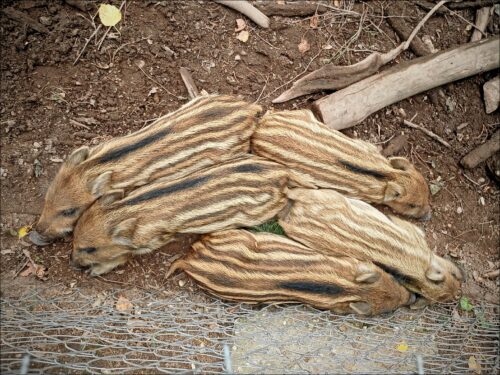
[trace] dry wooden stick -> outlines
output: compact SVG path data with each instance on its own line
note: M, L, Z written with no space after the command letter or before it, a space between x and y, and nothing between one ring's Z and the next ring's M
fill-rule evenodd
M214 0L215 2L228 7L246 16L253 21L258 25L264 28L269 28L270 21L268 17L263 13L245 0Z
M491 271L484 274L484 277L489 279L493 279L499 276L500 276L500 269L496 269L498 270Z
M449 10L460 10L470 8L479 8L483 7L492 6L499 2L496 0L477 0L475 1L466 1L450 3L446 8L441 9L438 13L441 14L445 14L449 12ZM434 4L432 2L424 0L415 0L415 3L424 9L428 10L432 8Z
M391 7L386 7L385 12L388 17L386 18L391 27L392 27L401 40L409 40L409 36L411 35L412 31L411 29L403 19L397 16L395 8ZM420 57L427 55L432 53L428 48L418 36L415 36L410 43L410 48L414 54Z
M394 59L403 51L409 48L410 44L426 21L435 13L438 8L449 0L441 0L418 24L414 29L406 41L402 43L397 47L384 54L377 52L373 53L363 60L355 64L347 66L338 66L331 64L326 65L294 82L291 88L282 93L279 97L273 100L273 103L281 103L300 96L324 90L336 90L341 89L370 76L377 72L381 67Z
M269 1L266 2L257 6L262 12L268 16L295 17L300 17L311 16L315 14L320 14L329 11L327 7L320 3L308 2L303 2L305 1L291 3L281 4Z
M451 145L442 138L431 131L419 125L413 123L407 120L403 120L403 122L406 126L417 129L421 131L433 139L437 141L446 147L451 148Z
M493 12L493 7L485 7L477 10L476 15L475 28L472 34L470 41L472 42L477 41L481 39L487 26L491 16Z
M192 100L200 95L195 83L189 70L183 67L181 67L179 71L180 71L181 77L188 91L189 96Z
M463 45L434 54L398 64L376 75L371 76L350 86L314 102L313 109L320 119L327 125L337 130L344 129L359 123L371 114L389 105L414 95L445 84L500 67L500 49L499 36Z
M498 130L492 135L491 139L476 148L463 157L460 163L466 168L474 168L482 162L486 160L495 153L500 150L500 130Z

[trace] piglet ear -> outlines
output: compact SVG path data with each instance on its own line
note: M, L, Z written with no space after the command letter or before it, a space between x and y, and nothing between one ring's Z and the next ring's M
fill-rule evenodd
M435 258L434 257L431 261L430 267L426 270L426 276L429 280L437 282L441 282L444 281L445 276L442 268L439 264Z
M355 278L356 282L361 283L367 283L369 284L374 283L380 279L381 275L377 270L370 267L366 264L361 264L358 269L358 273Z
M112 171L108 171L99 175L99 176L89 183L89 186L91 193L94 197L98 198L104 195L110 188L111 181L112 175Z
M67 159L65 163L71 166L75 166L81 163L87 159L89 155L89 147L85 146L83 146L72 152Z
M132 246L133 242L132 240L136 229L138 218L131 218L126 220L125 220L116 225L116 226L112 231L111 235L113 243L128 246Z
M391 181L389 181L386 186L386 188L384 196L384 202L389 202L393 201L404 194L404 188L395 182Z
M115 189L109 191L102 196L99 200L99 201L103 206L107 206L123 198L124 196L124 190L122 189Z
M392 167L396 169L405 171L409 170L413 168L413 166L411 162L405 158L401 157L394 157L389 159L390 162Z

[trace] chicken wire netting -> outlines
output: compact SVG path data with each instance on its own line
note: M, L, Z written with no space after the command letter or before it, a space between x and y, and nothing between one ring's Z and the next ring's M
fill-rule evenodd
M31 374L54 373L100 373L104 374L178 372L201 373L408 373L430 374L499 373L499 307L491 304L475 305L471 311L465 312L456 305L434 305L418 311L402 309L390 314L370 318L351 315L343 316L301 305L259 306L223 302L207 296L199 290L170 292L116 289L99 292L89 290L53 286L31 290L21 297L1 298L1 373Z

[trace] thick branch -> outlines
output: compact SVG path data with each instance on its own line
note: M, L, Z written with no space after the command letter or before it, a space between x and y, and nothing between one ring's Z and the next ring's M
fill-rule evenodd
M475 167L481 163L500 150L500 130L497 130L488 141L474 149L461 159L461 163L464 167L470 169Z
M245 0L214 0L215 2L228 7L246 16L258 25L264 28L269 28L270 21L268 17L259 10Z
M371 114L389 105L414 95L447 83L500 67L500 55L499 36L467 44L435 54L423 57L397 65L377 75L369 77L346 88L316 101L313 106L315 113L322 119L324 123L337 130L347 128L359 123Z
M296 17L305 16L311 16L317 13L320 14L325 12L329 9L322 4L305 2L300 2L281 4L269 1L258 5L258 7L262 12L268 16Z

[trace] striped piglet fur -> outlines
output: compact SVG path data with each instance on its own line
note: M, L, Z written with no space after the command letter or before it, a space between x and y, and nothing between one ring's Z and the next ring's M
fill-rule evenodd
M318 308L332 310L339 313L356 313L367 315L383 313L413 302L415 297L410 293L391 276L369 262L364 262L351 258L321 254L282 236L266 233L253 233L243 230L230 230L206 235L199 241L193 244L192 249L187 255L173 263L167 276L178 270L183 270L203 288L212 294L225 299L238 301L283 303L294 302L306 303Z
M292 202L280 215L279 223L289 237L305 245L327 254L338 256L349 256L361 260L370 261L395 277L410 290L424 297L431 302L443 302L455 300L459 297L461 283L463 275L460 269L452 263L434 254L427 245L424 233L417 226L393 216L387 216L368 204L358 200L347 198L332 190L314 190L298 188L287 190L287 196Z
M417 218L430 219L429 190L426 181L410 162L403 158L387 159L381 155L374 145L360 140L352 139L335 130L329 128L315 119L313 113L308 110L297 110L268 113L260 120L252 139L252 150L255 154L285 165L304 180L309 180L311 185L321 188L334 189L350 197L372 203L385 204L398 213Z
M29 236L35 244L43 245L57 238L71 233L78 218L95 200L107 191L114 189L132 189L160 179L173 180L207 167L213 166L248 152L250 145L250 137L254 130L257 116L261 111L261 107L230 96L213 95L196 98L176 111L160 118L146 128L126 136L115 138L94 148L83 147L73 152L62 166L48 189L42 214L34 232Z
M287 205L285 191L289 181L287 170L283 166L255 156L247 155L215 167L211 167L174 181L159 181L137 189L124 198L121 190L109 192L101 198L79 218L75 231L72 258L74 264L80 266L91 266L91 274L96 275L101 274L126 261L129 255L136 255L152 251L170 242L176 233L202 234L220 230L258 225L272 218Z

